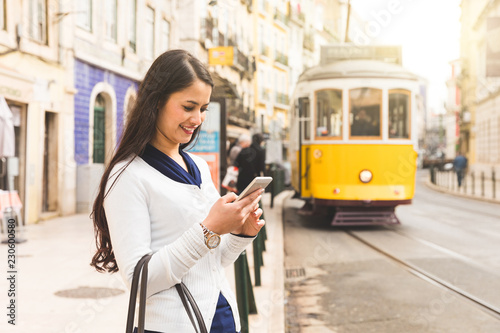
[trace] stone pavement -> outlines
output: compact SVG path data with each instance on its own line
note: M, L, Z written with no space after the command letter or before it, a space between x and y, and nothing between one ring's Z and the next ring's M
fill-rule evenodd
M124 332L128 299L128 294L119 274L99 274L89 264L94 248L93 230L91 221L87 215L74 215L54 219L27 226L18 237L27 241L16 245L16 304L15 326L8 324L9 302L8 292L10 288L8 262L8 244L0 244L0 272L0 307L2 312L0 316L0 332L5 333L15 332L32 333L85 333ZM271 332L275 333L284 332L284 300L282 204L290 192L283 192L274 198L274 208L270 209L270 194L266 193L263 198L268 238L264 255L264 265L261 269L262 286L253 288L258 310L258 315L250 315L249 321L250 331L260 333ZM253 281L253 270L252 245L246 251ZM231 265L227 270L227 275L234 288L234 269ZM2 234L2 240L6 240L6 235Z

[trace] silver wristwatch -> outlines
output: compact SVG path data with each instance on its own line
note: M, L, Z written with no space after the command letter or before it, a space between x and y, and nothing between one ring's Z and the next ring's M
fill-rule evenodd
M214 249L219 245L221 240L220 235L211 231L205 226L201 223L200 224L201 228L202 227L206 246L210 249Z

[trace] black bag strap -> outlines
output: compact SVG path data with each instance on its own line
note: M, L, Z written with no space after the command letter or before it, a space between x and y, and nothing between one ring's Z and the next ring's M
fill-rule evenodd
M146 298L148 270L148 263L152 256L152 254L147 254L142 257L137 264L134 270L130 294L128 313L127 318L126 333L133 333L134 326L135 308L139 286L139 277L141 277L139 296L139 308L138 329L138 333L144 333ZM182 281L180 284L175 285L184 307L196 332L204 333L208 333L201 313L194 298ZM195 322L192 311L194 314L198 323L198 328Z
M207 330L201 313L194 298L187 288L183 282L179 284L175 285L182 302L187 313L196 332L207 333ZM198 323L199 331L196 325L193 317L192 312L194 312L196 319ZM189 306L188 304L189 301Z
M133 333L134 325L135 309L138 290L139 280L142 270L141 288L140 292L139 317L138 333L144 333L145 305L146 299L147 277L148 271L147 269L148 263L152 256L152 254L147 254L142 257L137 264L134 270L129 301L128 313L127 318L126 333Z

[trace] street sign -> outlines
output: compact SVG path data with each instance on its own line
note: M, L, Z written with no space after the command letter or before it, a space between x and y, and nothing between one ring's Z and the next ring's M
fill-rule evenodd
M214 48L210 48L209 51L209 65L225 65L232 66L234 63L234 48L232 47L216 47Z

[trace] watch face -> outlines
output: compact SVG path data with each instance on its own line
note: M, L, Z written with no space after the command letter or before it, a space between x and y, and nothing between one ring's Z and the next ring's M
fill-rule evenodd
M216 235L210 235L207 241L207 245L210 249L214 249L215 248L219 245L220 241L220 236Z

